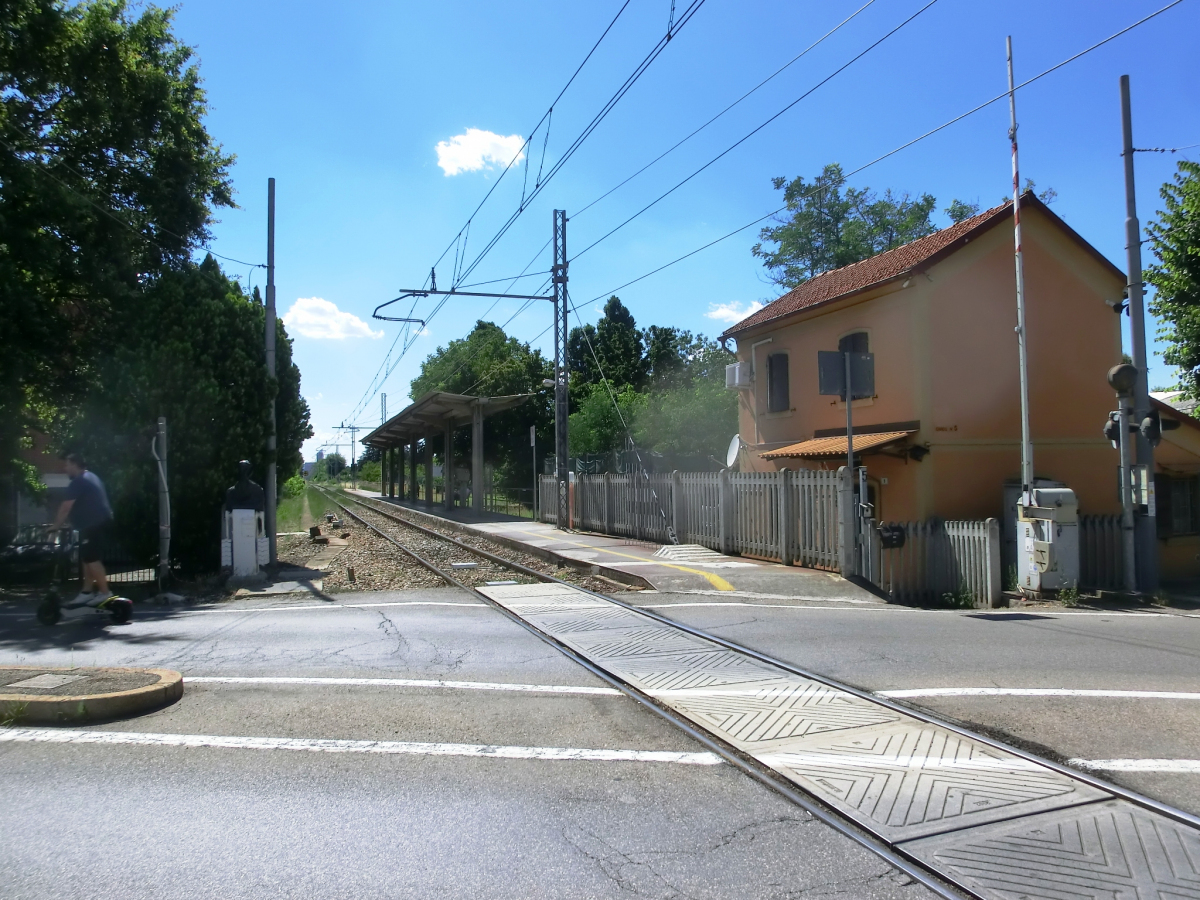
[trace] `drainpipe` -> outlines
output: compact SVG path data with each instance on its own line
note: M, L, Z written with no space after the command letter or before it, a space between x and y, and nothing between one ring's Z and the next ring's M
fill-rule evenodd
M756 348L764 344L773 342L773 338L768 338L752 343L750 349L750 357L753 388L752 387L753 401L751 405L752 417L754 421L755 433L755 445L761 444L761 438L759 432L757 417L757 375Z

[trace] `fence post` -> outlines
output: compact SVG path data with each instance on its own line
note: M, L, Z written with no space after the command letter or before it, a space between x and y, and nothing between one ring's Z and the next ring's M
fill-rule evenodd
M733 526L733 507L731 493L731 486L728 469L722 469L718 474L718 516L720 552L727 555L731 553L734 541Z
M838 469L839 564L842 577L847 578L857 574L857 568L855 563L856 553L856 515L853 480L855 473L853 469L843 466Z
M793 550L797 517L795 513L793 491L793 473L785 467L778 474L778 492L779 500L778 505L779 521L778 525L779 547L779 553L782 564L786 566L792 565L794 561Z
M682 486L682 477L678 470L673 470L671 474L671 524L676 543L681 544L686 542L686 514L684 510L684 498Z
M985 521L987 541L987 592L988 606L996 607L1001 595L1002 585L1002 577L1000 556L1001 546L1000 529L998 521L994 518L989 518Z

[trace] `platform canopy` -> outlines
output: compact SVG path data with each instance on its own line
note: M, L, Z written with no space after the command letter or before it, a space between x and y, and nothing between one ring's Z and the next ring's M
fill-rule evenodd
M476 408L486 417L516 407L530 398L532 393L491 397L455 394L436 390L426 394L363 438L362 444L381 449L399 447L430 435L443 433L447 428L453 428L472 423Z

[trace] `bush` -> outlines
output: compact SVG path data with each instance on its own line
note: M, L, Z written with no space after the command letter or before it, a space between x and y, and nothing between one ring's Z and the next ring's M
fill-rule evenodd
M283 485L282 496L285 498L293 498L302 495L308 485L302 475L297 474L288 479Z

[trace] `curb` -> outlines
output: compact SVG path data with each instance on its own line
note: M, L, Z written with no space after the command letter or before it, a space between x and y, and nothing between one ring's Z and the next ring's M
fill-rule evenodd
M158 675L158 682L127 690L103 694L58 696L0 693L0 718L23 724L29 723L52 724L77 724L131 715L167 705L178 700L183 695L183 677L180 672L158 668L63 668L45 667L37 670L46 673L145 673ZM15 669L30 670L38 667L24 666L3 666L0 671Z

